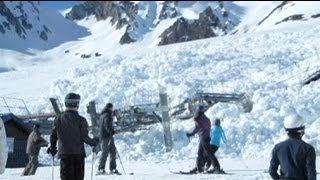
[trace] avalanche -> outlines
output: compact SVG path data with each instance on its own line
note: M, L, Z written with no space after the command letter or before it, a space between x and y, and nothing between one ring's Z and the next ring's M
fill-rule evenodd
M283 23L281 30L263 30L246 34L238 34L158 47L149 46L148 40L127 45L115 46L116 50L111 49L114 44L106 44L106 39L99 39L94 35L83 38L80 42L69 42L52 49L29 56L16 52L4 50L0 52L9 59L4 63L0 62L0 67L12 68L15 70L0 72L0 96L12 96L23 98L32 112L46 112L51 111L48 97L58 97L61 101L65 94L72 91L79 93L83 98L81 102L80 113L89 119L85 105L92 100L96 100L101 108L107 102L113 102L116 108L136 104L144 104L159 101L158 96L159 88L164 88L169 96L170 108L199 91L221 93L246 93L253 101L253 110L249 113L244 113L240 104L218 103L208 110L206 114L212 120L220 117L229 143L223 144L216 154L224 170L235 174L229 176L217 175L215 179L270 179L267 171L271 151L275 143L285 139L286 135L282 125L284 117L295 111L306 119L306 133L303 139L313 145L319 152L320 104L320 84L316 81L304 86L301 81L319 69L319 52L320 32L319 18L292 24L286 29ZM212 179L212 175L202 175L182 176L170 174L170 170L189 170L194 167L198 141L196 136L189 142L184 133L193 128L192 120L171 119L171 124L174 146L172 152L165 152L161 125L150 126L147 130L117 134L115 141L127 174L134 172L134 176L116 176L111 178L120 179ZM34 177L23 177L23 179L51 179L50 157L42 148L40 160L47 167L40 167ZM82 59L74 54L87 48L104 47L103 56L87 59ZM5 174L0 175L0 179L18 179L23 169L6 169ZM92 156L89 146L87 150L86 179L90 179ZM101 29L107 28L102 24L96 24L93 30L105 33ZM59 168L57 160L54 172L55 178L59 178ZM94 172L97 168L97 157L95 157ZM317 170L319 173L319 160L317 156ZM118 160L118 170L123 171ZM25 57L19 61L15 57ZM105 177L94 177L94 179L102 179ZM64 53L69 48L71 53Z

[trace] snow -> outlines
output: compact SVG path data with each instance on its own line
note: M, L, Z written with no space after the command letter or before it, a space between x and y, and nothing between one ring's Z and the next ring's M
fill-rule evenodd
M96 22L93 16L76 23L86 27L91 34L78 40L64 43L57 47L44 51L33 51L33 56L9 50L1 50L0 54L6 60L0 62L0 67L5 70L0 73L0 97L5 96L17 97L25 100L30 111L36 113L53 112L48 97L57 97L62 101L67 93L72 91L81 94L80 114L90 119L86 111L86 104L92 100L97 101L99 112L106 102L113 102L116 109L136 104L143 104L159 102L158 92L164 88L169 97L169 109L197 92L232 93L246 93L254 104L251 113L244 113L242 106L237 103L217 103L205 113L212 121L217 117L222 119L222 126L227 136L228 144L222 144L216 155L223 168L232 175L214 175L214 179L271 179L266 171L269 165L271 151L274 145L287 138L282 124L284 117L294 112L300 114L306 121L306 133L303 139L314 146L318 152L320 148L319 133L320 121L319 117L320 109L320 85L318 80L303 87L302 81L309 75L319 69L319 52L317 48L320 37L318 33L320 29L319 19L304 21L283 23L281 29L263 29L245 34L238 34L164 46L155 48L156 34L160 32L148 32L143 40L136 43L120 46L113 39L119 39L124 30L115 31L109 20ZM197 136L189 140L184 134L193 128L194 124L192 120L171 119L171 128L174 146L171 152L166 152L164 147L162 126L158 124L150 126L145 130L124 133L115 135L115 142L125 169L127 173L134 172L135 175L111 176L116 179L212 179L213 175L202 175L183 176L171 174L170 171L189 170L194 167L196 158L198 141ZM39 168L35 176L20 177L23 168L7 169L0 179L51 179L51 159L42 148L39 161L46 166ZM253 15L256 10L253 3L250 8L244 8L242 25L250 27L264 14L258 14L256 19L249 19L248 14ZM87 152L86 165L86 179L90 179L92 158L91 147L86 147ZM56 159L54 171L55 179L59 178L59 163ZM91 58L85 59L80 58L80 54L92 54ZM94 162L94 174L97 169L99 153ZM120 162L117 160L118 170L123 172ZM94 57L94 52L100 52L102 56ZM164 28L165 24L160 23L156 28ZM265 14L279 2L274 2ZM319 171L319 157L317 157L317 171ZM102 179L106 177L95 176L94 179ZM296 28L291 25L298 23ZM165 23L174 23L169 20ZM248 2L237 2L243 4ZM69 54L64 52L70 50Z
M11 30L8 30L5 28L6 33L4 34L0 33L0 49L9 49L25 53L29 53L35 49L38 50L47 50L57 46L65 42L70 41L75 41L82 37L89 35L86 28L79 26L73 22L64 18L59 12L51 9L40 6L35 3L34 4L38 11L37 12L30 2L21 2L25 14L29 15L28 16L27 22L32 24L32 29L26 29L25 40L19 37L16 32L14 26L10 25ZM20 10L16 7L21 3L17 1L13 2L6 1L5 3L12 13L14 13L15 17L19 17L21 14ZM48 37L47 41L42 40L39 36L42 31L44 30L44 26L48 28L51 31L47 33ZM5 17L0 16L0 23L7 21Z

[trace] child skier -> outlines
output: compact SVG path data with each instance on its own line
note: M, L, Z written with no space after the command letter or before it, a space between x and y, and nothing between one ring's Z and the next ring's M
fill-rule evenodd
M221 126L221 120L217 118L216 120L215 118L214 126L212 126L211 131L210 137L211 135L210 145L212 153L215 154L219 148L220 146L221 140L221 138L226 145L227 141L224 131ZM214 167L213 172L214 173L220 173L220 164L215 155L214 156L217 161L216 162L216 167ZM205 162L206 166L206 169L209 169L211 164L211 161L209 160Z

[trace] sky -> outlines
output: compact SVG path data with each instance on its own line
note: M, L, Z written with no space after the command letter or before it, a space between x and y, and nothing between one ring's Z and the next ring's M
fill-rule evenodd
M0 64L8 69L0 74L0 96L12 96L24 99L31 112L52 112L48 97L64 98L66 92L74 91L81 94L80 114L87 117L85 104L94 99L100 107L106 102L114 102L116 108L136 104L144 104L158 101L158 86L166 87L171 113L174 106L191 96L197 91L221 93L246 93L254 105L251 113L244 113L240 103L217 103L205 113L211 119L220 118L227 137L227 144L222 144L216 154L224 170L233 174L229 176L217 175L214 179L231 180L245 179L250 180L266 180L271 178L265 171L268 167L273 146L286 138L283 126L283 118L292 113L298 113L306 119L306 133L303 139L319 150L320 106L320 84L318 80L306 86L300 84L304 75L312 73L319 64L318 53L314 48L320 40L318 33L320 29L320 19L290 22L274 26L276 21L283 18L281 13L276 13L278 19L265 21L273 30L265 30L258 33L239 34L159 47L150 47L151 40L147 39L136 44L115 47L111 40L119 38L123 32L113 30L108 22L96 22L94 18L77 22L86 25L92 34L78 41L68 42L47 51L40 51L31 57L15 51L2 50L2 56L5 61ZM175 116L170 123L174 146L172 152L165 152L164 148L162 127L159 123L140 131L121 133L115 135L116 146L124 166L117 159L118 171L134 172L134 176L111 177L115 179L138 179L143 180L212 179L213 175L202 174L189 176L172 175L169 171L188 170L194 167L197 155L198 137L188 139L184 134L195 127L192 119L181 121ZM16 179L51 180L51 158L42 147L40 154L40 163L48 166L38 168L36 176L20 177L23 168L13 169L7 168L4 174L0 175L0 180ZM94 160L93 172L97 171L97 166L101 153L96 156L92 156L90 147L86 146L87 154L85 179L90 179L92 160ZM80 54L93 54L98 51L103 56L81 59ZM294 6L307 13L312 11L297 1ZM54 177L59 179L59 160L55 160ZM317 171L319 171L320 160L317 156ZM64 25L65 31L75 30ZM157 27L159 32L163 32L165 27ZM102 175L94 179L106 179ZM287 30L275 29L281 26ZM159 37L150 35L145 38ZM255 9L247 14L254 14ZM248 24L245 18L242 23Z
M58 10L62 10L72 7L74 5L82 3L84 1L39 1L41 2L43 6L51 8Z

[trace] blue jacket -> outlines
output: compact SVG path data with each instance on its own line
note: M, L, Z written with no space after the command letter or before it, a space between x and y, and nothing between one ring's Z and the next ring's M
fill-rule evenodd
M272 152L272 158L270 162L269 173L273 180L279 179L302 180L316 180L316 173L315 162L316 158L315 153L315 149L310 145L306 143L302 140L298 138L290 138L280 143L276 144ZM280 165L280 175L277 171Z
M211 139L210 144L212 145L216 145L214 146L220 147L221 138L224 142L225 143L227 142L226 137L224 131L221 126L216 126L216 125L212 127L211 132Z

